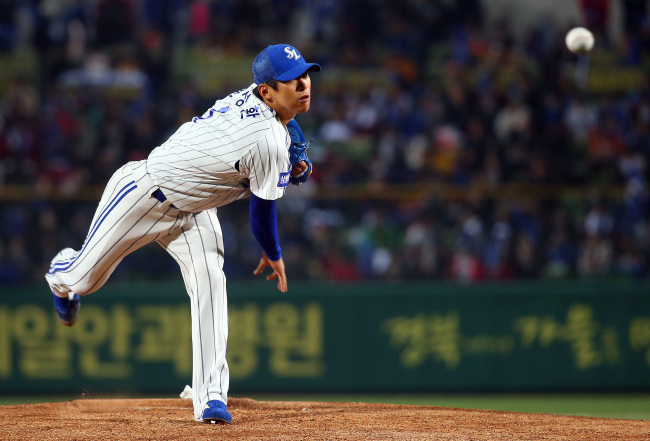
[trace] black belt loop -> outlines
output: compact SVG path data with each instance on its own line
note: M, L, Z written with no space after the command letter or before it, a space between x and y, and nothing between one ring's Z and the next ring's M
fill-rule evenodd
M160 202L163 203L167 200L167 198L161 190L161 189L158 188L152 195L153 196ZM169 204L172 208L176 208L173 204Z
M160 189L158 189L151 195L153 196L160 202L162 203L166 201L167 199L166 197Z

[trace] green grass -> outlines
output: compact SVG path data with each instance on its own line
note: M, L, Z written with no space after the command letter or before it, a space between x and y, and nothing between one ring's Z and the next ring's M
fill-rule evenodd
M650 420L650 395L646 394L461 394L414 395L410 394L341 394L313 395L307 394L285 395L254 394L246 396L259 400L331 401L400 404L510 411L532 413L570 415L607 418Z
M519 412L583 416L603 418L650 420L650 394L404 394L400 393L392 394L301 394L235 393L233 397L247 397L264 401L303 401L354 402L419 405L443 407L512 411ZM0 405L7 405L65 401L82 398L78 396L0 396ZM89 398L147 397L152 398L174 398L178 395L97 395Z

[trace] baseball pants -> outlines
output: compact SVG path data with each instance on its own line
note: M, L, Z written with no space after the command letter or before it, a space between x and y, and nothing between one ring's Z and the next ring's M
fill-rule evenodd
M209 400L219 400L227 404L229 373L226 357L228 330L226 280L223 270L224 249L222 233L215 208L196 213L179 211L167 201L161 202L152 195L158 188L148 175L145 161L129 162L116 172L107 185L95 214L87 238L79 251L67 249L55 255L46 278L53 292L63 296L70 292L83 296L100 289L124 257L145 245L156 241L175 259L180 268L191 303L193 370L192 388L195 420L201 421L203 410Z

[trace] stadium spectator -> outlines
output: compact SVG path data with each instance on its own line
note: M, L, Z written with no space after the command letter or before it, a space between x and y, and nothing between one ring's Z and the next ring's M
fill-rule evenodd
M285 250L298 277L349 280L360 278L449 278L463 283L524 277L597 277L616 274L632 278L647 277L650 260L650 211L647 188L650 153L650 81L638 63L649 54L647 9L639 2L623 2L623 46L606 37L598 48L634 75L625 89L607 79L593 65L594 87L579 91L572 81L575 58L562 47L563 29L542 25L517 38L506 21L487 22L480 2L426 2L403 0L398 7L392 2L280 1L272 8L260 1L105 0L89 2L43 0L34 2L0 2L0 57L33 53L33 64L0 76L0 188L4 197L0 202L0 282L20 282L42 275L54 250L84 239L83 225L92 217L92 185L104 184L117 163L140 158L166 138L176 122L198 114L226 84L182 74L184 65L198 58L246 57L268 41L298 39L333 72L345 72L336 78L321 78L321 96L301 125L314 142L309 151L315 165L313 178L279 206L298 221L281 225L280 236L297 238ZM246 277L240 269L254 264L243 206L223 219L230 278ZM126 279L159 270L165 259L150 251L117 275ZM584 11L601 35L606 35L607 2L583 1Z

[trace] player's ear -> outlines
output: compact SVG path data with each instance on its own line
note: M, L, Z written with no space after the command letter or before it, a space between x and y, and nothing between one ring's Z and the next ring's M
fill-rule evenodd
M263 100L268 101L272 101L272 95L270 91L271 89L268 84L264 83L259 85L258 86L258 91Z

